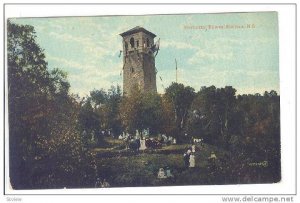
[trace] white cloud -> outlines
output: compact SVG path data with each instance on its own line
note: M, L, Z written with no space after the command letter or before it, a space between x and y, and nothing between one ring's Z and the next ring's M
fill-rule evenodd
M71 67L79 70L82 70L84 66L78 62L76 62L72 60L66 60L68 59L58 57L52 56L48 54L46 57L47 60L51 60L59 63L63 66Z
M81 17L42 19L38 21L37 30L41 30L50 40L44 43L51 43L51 40L62 44L64 49L70 49L65 53L61 51L53 52L51 56L46 52L47 59L61 65L58 68L72 70L68 73L72 92L82 95L86 94L94 88L109 88L112 84L118 82L122 86L122 79L119 75L123 65L122 58L117 58L118 51L122 49L122 39L118 34L122 32L138 25L149 29L157 27L150 22L151 17L144 16L140 18L134 17L116 17L116 21L106 17L96 18L98 17L90 18ZM225 84L232 75L236 76L246 74L247 77L258 77L265 73L257 71L237 72L226 69L225 63L230 64L232 60L237 60L235 47L242 49L248 44L259 44L263 45L274 42L272 35L268 38L260 37L253 39L228 37L219 35L215 37L207 36L204 32L195 34L195 31L190 31L181 36L182 33L172 35L166 34L166 39L161 40L161 49L174 49L175 53L180 53L184 50L189 50L192 55L190 58L186 58L188 70L179 69L179 81L194 87L200 87L200 84ZM175 80L175 71L170 74L170 70L162 71L159 72L164 79L163 84L165 87ZM184 27L183 25L191 24L195 21L193 16L188 16L180 27ZM162 83L157 75L157 86L160 92L162 89ZM248 60L253 61L255 56L248 55ZM245 50L244 56L253 50ZM81 47L77 51L72 47ZM199 69L190 69L194 67Z
M168 48L185 49L190 49L197 50L200 48L197 46L191 44L193 43L180 42L182 41L168 40L168 39L164 41L161 44L161 45L163 48Z
M85 43L90 40L90 38L82 37L76 37L70 34L65 33L51 32L50 31L49 35L54 37L63 41L70 42Z
M81 96L85 95L95 88L98 89L102 88L107 89L112 85L116 85L117 83L122 86L122 76L120 76L120 71L122 70L123 64L122 58L117 58L119 50L122 50L122 38L118 34L137 25L143 26L147 23L148 19L136 19L131 21L124 18L117 18L123 23L118 23L117 26L109 23L105 23L105 18L101 18L101 23L97 23L97 18L74 18L69 19L63 18L52 19L48 23L49 30L48 35L50 37L64 45L64 49L70 48L67 52L71 54L61 55L51 55L47 54L47 59L60 64L60 68L65 69L65 68L73 70L68 72L68 78L71 84L71 92L77 93ZM74 52L82 52L82 58L74 58ZM76 25L80 25L80 30L87 30L86 32L80 33L76 32ZM77 50L70 49L76 45L81 49Z
M201 63L201 60L205 59L206 60L214 60L212 61L221 60L231 60L233 57L233 52L231 51L223 51L220 47L219 49L215 49L210 47L211 48L202 49L198 49L193 56L189 59L188 60L189 63L195 65Z
M198 65L196 64L202 63L201 59L208 60L232 60L233 58L233 50L232 52L230 42L240 43L240 42L228 39L219 38L212 41L203 43L203 45L196 44L190 43L196 40L194 39L189 42L189 43L181 41L177 41L167 40L162 43L162 47L164 48L168 48L183 49L191 50L195 53L187 60L189 64L194 65Z
M114 29L114 32L107 28L108 25L95 23L92 19L84 18L79 18L77 23L85 27L89 27L94 29L94 32L84 33L82 34L74 32L66 31L66 27L71 25L70 21L66 21L65 19L58 20L56 25L56 22L51 21L51 26L59 28L58 30L54 29L48 33L50 37L60 41L66 49L70 48L67 52L71 54L61 55L51 55L47 54L47 59L60 64L58 68L72 70L68 72L68 78L71 84L71 93L77 93L81 96L88 94L90 90L103 88L107 89L111 87L111 85L122 85L122 79L120 75L123 66L122 58L117 58L118 52L122 47L121 38ZM82 53L82 57L74 59L75 53ZM75 50L71 49L75 45L79 46L81 50ZM123 24L115 29L124 31L121 27L125 25Z
M237 89L237 94L259 93L263 94L267 89L267 91L274 90L279 92L279 84L277 80L278 76L276 70L267 70L263 68L259 70L255 70L245 71L241 69L231 69L224 67L220 69L213 64L207 65L197 68L189 69L182 69L179 75L179 82L183 83L190 86L194 87L197 92L201 86L209 86L213 85L217 87L232 86ZM260 81L259 83L256 81Z

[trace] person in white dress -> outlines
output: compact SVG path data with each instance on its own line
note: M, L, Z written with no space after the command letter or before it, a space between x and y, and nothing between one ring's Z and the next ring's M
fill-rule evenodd
M196 149L195 145L192 145L191 149L192 147L192 153L195 153L195 149Z
M111 186L110 185L106 180L105 178L101 184L102 189L103 188L107 188Z
M162 179L163 178L167 178L167 177L163 168L160 168L158 172L158 174L157 178Z
M194 168L195 166L195 157L194 153L191 153L189 161L189 166L190 168Z
M146 140L145 139L141 139L140 142L140 146L139 150L145 150L146 148Z

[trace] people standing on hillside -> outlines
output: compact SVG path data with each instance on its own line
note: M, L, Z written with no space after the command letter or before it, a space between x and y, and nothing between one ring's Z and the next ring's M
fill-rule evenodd
M193 153L195 153L196 147L194 143L191 147L192 154Z
M189 155L186 153L185 152L183 157L185 168L188 168L189 164Z
M106 180L105 178L101 184L101 187L104 188L110 187L110 185Z
M195 157L194 153L191 153L190 157L189 158L189 166L190 168L194 168L195 166Z
M185 168L189 168L189 162L191 151L192 150L188 149L187 152L184 153L184 158L183 156L185 167Z
M140 142L140 146L139 150L145 150L146 148L146 140L145 139L141 139Z
M158 172L157 178L162 179L163 178L167 178L165 171L163 168L160 168Z
M218 158L217 157L214 151L212 151L209 158L207 159L214 161Z
M137 147L136 145L136 150L138 153L141 146L141 143L139 137L137 140L136 138L136 143Z
M102 185L100 178L97 178L97 179L95 183L95 188L97 188L101 187L101 183Z
M125 144L125 148L126 150L129 149L130 137L129 135L124 138Z

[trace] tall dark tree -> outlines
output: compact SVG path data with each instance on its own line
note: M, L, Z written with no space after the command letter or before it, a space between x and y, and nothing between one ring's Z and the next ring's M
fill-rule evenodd
M84 173L89 171L90 166L89 161L93 158L83 151L82 141L76 129L78 110L78 104L69 94L69 84L66 79L66 74L58 69L48 70L47 65L43 51L36 42L36 35L32 26L14 24L8 21L7 28L8 85L9 140L9 156L10 180L13 188L18 189L40 188L75 187L82 183L89 175ZM71 178L71 177L79 174L83 174L77 180ZM80 168L86 166L86 172Z
M138 130L142 130L144 126L143 125L141 115L142 117L141 111L142 113L142 101L143 95L141 91L136 87L137 88L133 88L131 94L128 96L123 97L122 101L120 105L120 114L123 128L126 131L133 133L138 129Z
M149 128L150 133L158 133L161 128L160 126L162 118L162 102L161 98L158 94L152 93L143 93L137 88L132 90L130 95L123 98L120 107L120 114L122 122L124 129L132 133L133 133L137 130L141 131L145 129Z
M193 136L200 137L204 138L207 143L215 144L218 139L218 133L220 126L219 117L217 113L217 104L218 100L217 96L216 91L217 90L215 86L211 86L209 87L202 87L200 91L197 94L191 106L191 110L189 115L188 130Z
M178 135L182 135L184 134L184 130L187 122L188 115L190 108L191 105L194 99L195 95L194 89L188 86L185 87L183 84L173 83L167 88L166 87L165 99L169 101L172 105L174 113L174 120L176 124L178 130L177 133L177 137Z
M143 123L143 128L145 129L149 128L151 134L156 134L160 132L161 131L162 117L162 99L158 94L154 93L147 93L143 95L142 102L142 109L141 116Z
M236 127L235 115L236 107L236 98L235 94L236 90L230 86L226 86L225 88L217 88L212 86L210 87L202 87L198 93L192 104L191 109L189 116L189 121L188 130L195 135L205 138L207 142L214 144L221 144L224 146L228 147L231 137L231 135L235 133L234 131Z
M45 60L45 56L40 48L35 41L34 28L30 26L19 26L8 21L7 27L8 31L7 42L8 70L8 96L10 144L10 170L13 187L26 187L26 177L23 176L23 171L29 171L30 163L34 161L35 145L33 145L36 136L41 133L41 127L47 128L46 120L39 119L50 113L51 106L48 100L50 100L48 95L56 88L52 85L46 85L51 83L51 78L50 74L47 70L47 64Z
M82 104L79 112L78 121L79 126L78 126L81 133L82 139L83 139L86 146L88 147L88 145L93 143L94 141L94 144L99 143L103 140L101 135L100 137L101 124L101 120L99 114L96 113L94 108L93 108L90 100L86 100L88 101Z
M97 107L96 106L105 104L107 102L108 96L105 90L103 89L99 90L94 90L90 92L90 96L87 100L94 104L93 107Z
M244 152L247 156L251 157L251 161L267 161L269 170L270 171L269 175L272 176L272 179L278 181L280 178L280 132L280 98L274 90L269 92L265 92L263 96L259 94L251 95L242 95L238 97L238 101L237 105L240 111L243 115L241 118L241 137L239 138L242 142L240 150Z
M111 88L106 91L104 89L98 90L94 90L90 92L90 96L87 98L86 103L90 103L91 107L90 111L94 111L89 114L86 115L92 117L97 117L98 123L98 127L102 129L103 130L109 130L111 131L113 135L117 135L121 133L122 129L120 117L119 112L119 108L122 96L122 94L120 86L111 86Z
M110 87L112 88L108 89L107 96L108 96L107 101L104 107L105 111L106 125L108 129L109 129L112 131L113 135L117 135L121 133L122 129L121 122L120 118L119 111L122 95L121 89L120 86L112 86Z
M224 88L217 89L217 98L218 96L217 110L220 123L220 133L222 141L225 145L227 147L229 146L229 142L232 134L232 129L234 128L235 124L233 121L236 103L236 95L235 97L236 90L230 86L227 86Z

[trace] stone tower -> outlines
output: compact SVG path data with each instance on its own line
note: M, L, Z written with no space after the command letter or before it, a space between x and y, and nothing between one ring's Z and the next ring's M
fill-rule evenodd
M156 35L145 29L138 26L120 34L123 38L123 95L129 95L132 89L135 86L143 92L157 92L156 81L156 77L155 58L153 52L154 39Z

